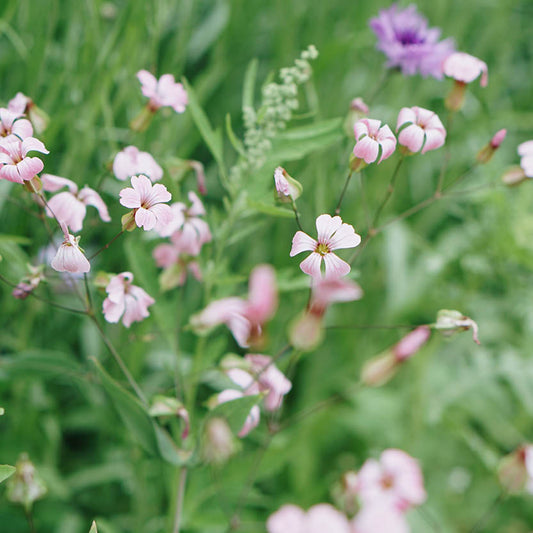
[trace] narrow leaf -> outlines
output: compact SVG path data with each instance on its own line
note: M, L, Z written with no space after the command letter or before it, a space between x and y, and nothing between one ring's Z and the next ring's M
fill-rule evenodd
M15 473L16 469L14 466L8 465L0 465L0 483L1 483L7 479L12 475Z
M250 395L220 404L211 411L211 416L216 417L218 416L226 419L231 429L234 433L238 433L241 430L250 411L259 401L263 397L260 395Z
M258 66L258 61L255 57L249 64L246 71L244 79L243 92L242 109L250 108L254 108L254 92L257 74Z

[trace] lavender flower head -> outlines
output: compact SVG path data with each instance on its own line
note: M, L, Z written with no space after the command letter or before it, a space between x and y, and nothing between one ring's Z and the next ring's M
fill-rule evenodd
M449 38L438 42L441 30L437 28L428 28L427 20L418 13L414 4L400 11L394 3L390 8L379 11L379 16L370 20L370 26L378 38L377 48L383 52L388 58L387 67L399 67L404 75L413 75L419 72L423 77L432 76L438 79L443 79L442 64L446 57L455 51L453 39Z

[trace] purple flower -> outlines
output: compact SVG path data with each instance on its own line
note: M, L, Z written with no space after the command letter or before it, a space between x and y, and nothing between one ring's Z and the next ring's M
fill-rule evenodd
M400 67L404 75L413 75L419 72L423 77L432 76L438 79L443 79L442 64L446 57L455 51L453 39L438 41L441 32L439 28L428 28L427 20L417 12L415 4L400 11L394 3L389 9L380 10L379 16L370 20L370 26L378 38L377 48L383 52L388 58L387 67Z

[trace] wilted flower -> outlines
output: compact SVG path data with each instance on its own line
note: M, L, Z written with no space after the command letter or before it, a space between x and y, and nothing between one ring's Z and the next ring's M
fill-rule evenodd
M333 251L339 249L356 247L361 241L361 237L357 234L352 226L343 222L340 216L332 217L326 213L316 218L316 227L318 235L317 241L302 231L297 231L293 238L290 256L292 257L305 251L313 252L300 264L301 271L315 278L322 277L321 266L323 260L325 265L325 277L331 278L344 276L350 272L350 265L335 255Z
M398 140L399 144L406 147L410 152L415 153L421 151L422 154L440 147L444 144L446 136L446 131L440 119L433 111L415 106L411 108L402 108L398 116L397 124Z
M297 506L293 505L285 505L268 518L266 526L268 533L352 533L352 529L346 516L329 504L319 504L312 507L306 512Z
M426 498L426 494L423 484L422 473L417 461L401 450L395 449L388 449L382 453L379 461L368 459L361 468L358 475L358 492L364 506L376 503L383 504L394 507L400 511L404 511L413 506L422 504Z
M160 180L163 175L163 171L149 152L143 152L134 146L127 146L115 156L113 163L113 172L117 179L124 181L132 176L142 174L148 176L152 182Z
M122 322L125 327L129 328L133 322L140 321L149 316L148 307L156 301L141 288L132 284L133 276L132 272L124 272L111 278L106 288L107 297L103 303L103 311L106 322L117 323L122 316Z
M263 324L273 316L277 306L277 293L274 270L270 265L261 265L254 268L250 276L248 298L247 300L235 297L224 298L210 303L205 309L191 318L191 325L199 332L208 330L220 324L226 324L241 347L246 347L251 344L256 345L261 344L263 333Z
M164 106L172 107L178 113L183 113L188 103L187 93L182 84L175 82L174 76L170 74L164 74L158 80L149 72L145 70L141 70L137 73L137 77L141 83L141 88L143 95L149 98L149 108L154 111Z
M36 157L27 157L28 153L34 151L40 152L45 154L49 153L42 142L35 138L31 137L27 137L23 140L9 138L0 143L0 179L4 179L18 183L23 183L30 180L44 169L44 165L42 160Z
M69 188L68 192L62 192L53 196L49 199L45 208L48 216L56 219L60 222L64 222L68 226L75 232L81 231L86 213L86 206L90 205L96 208L102 221L107 222L111 221L107 208L105 204L97 192L86 186L79 191L77 186L72 180L49 174L42 174L41 179L45 191L55 192L64 187Z
M136 226L143 227L146 232L154 228L161 229L172 222L172 212L169 206L165 202L171 201L171 194L164 185L160 184L152 185L150 179L143 175L131 177L131 184L133 188L125 188L120 191L120 202L123 206L133 209L132 217L123 223L129 228L134 217Z
M371 19L370 25L378 39L377 48L383 52L388 58L387 66L390 68L399 67L404 75L413 75L419 72L423 77L430 76L442 80L442 64L445 58L455 50L452 38L439 41L441 31L437 28L428 28L427 20L417 12L416 6L412 5L404 9L399 9L394 3L390 8L381 10L378 17Z
M83 273L89 272L90 268L90 264L79 246L80 237L75 237L68 232L68 228L65 223L61 222L61 228L64 234L64 240L58 249L55 256L51 262L51 267L58 272Z
M478 326L476 322L470 318L463 315L460 311L454 310L448 310L442 309L437 314L437 320L434 325L435 329L440 330L444 335L449 336L458 331L466 331L471 329L474 342L480 344L478 337Z
M380 163L389 157L394 153L396 146L396 139L388 125L381 126L381 121L373 119L364 118L357 121L354 126L355 139L356 143L353 150L353 156L355 159L350 166L354 170L359 170L362 166L362 160L367 164L375 162Z

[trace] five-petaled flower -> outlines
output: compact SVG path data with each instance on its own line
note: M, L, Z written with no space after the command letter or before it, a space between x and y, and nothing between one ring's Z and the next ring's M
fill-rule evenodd
M188 103L188 98L187 93L182 84L176 82L173 75L169 74L164 74L158 79L148 71L141 70L137 73L137 77L141 83L141 88L143 95L149 98L149 108L154 111L164 106L172 107L178 113L183 113Z
M379 163L392 155L396 147L396 139L388 125L381 126L381 121L373 119L364 118L357 121L354 125L354 131L356 143L353 150L354 158L362 159L367 165L376 161Z
M81 231L86 213L86 206L90 205L96 208L102 221L107 222L111 221L106 205L96 191L86 186L79 190L77 185L72 181L68 179L48 174L43 174L41 178L44 190L51 192L55 192L64 187L68 187L68 191L61 192L51 197L48 201L46 207L46 212L49 217L56 218L59 222L63 222L75 232Z
M163 228L172 221L173 215L170 207L165 202L171 201L171 195L163 184L158 184L152 185L150 179L143 175L131 177L131 182L132 188L125 188L120 191L120 203L124 206L133 210L135 223L139 227L143 227L145 231Z
M28 157L28 153L34 151L40 152L45 154L49 153L42 142L37 139L32 137L28 137L21 141L17 138L13 139L11 137L0 143L0 179L4 179L21 184L32 179L36 175L43 170L44 166L42 160L36 157Z
M161 180L163 174L163 170L149 152L143 152L134 146L127 146L115 156L113 163L113 173L118 179L123 181L134 175L144 174L150 178L152 182Z
M133 322L140 321L149 316L148 307L156 301L141 288L132 284L133 276L132 272L124 272L111 278L105 290L108 295L103 304L103 311L106 322L117 323L122 316L122 322L125 327L129 328Z
M357 234L352 226L343 222L340 216L332 217L326 213L316 218L316 226L318 235L317 241L302 231L298 231L294 236L290 253L291 257L308 250L312 252L300 265L301 270L311 276L317 278L322 276L321 266L323 260L325 264L325 277L342 277L350 272L351 266L332 252L337 249L356 247L361 241L361 237Z
M51 262L51 265L53 269L59 272L82 273L87 273L90 269L90 264L80 248L79 243L80 237L75 237L69 233L68 228L65 223L60 223L64 236L63 242L58 249L55 256Z
M421 151L422 154L440 147L444 144L446 136L446 131L442 123L437 114L431 111L420 107L415 106L411 108L402 108L398 116L397 124L398 140L399 144L406 147L410 152L415 153Z

